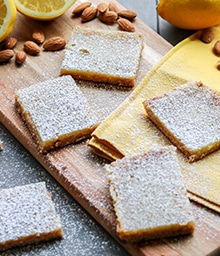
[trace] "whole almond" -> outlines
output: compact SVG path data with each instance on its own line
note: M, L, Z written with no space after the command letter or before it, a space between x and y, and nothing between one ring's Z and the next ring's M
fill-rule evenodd
M34 41L38 44L40 44L44 42L45 40L45 36L44 32L39 29L35 29L32 34L32 37Z
M220 60L218 60L216 65L218 70L220 70Z
M16 63L21 65L22 64L25 62L26 58L26 53L23 51L18 51L16 54L15 59Z
M117 13L120 11L120 10L116 3L114 2L110 2L109 5L109 11L113 11Z
M130 20L134 20L132 19L136 18L137 14L137 12L133 10L122 10L118 12L118 16L119 16L123 18L129 19Z
M5 50L0 51L0 63L8 62L14 55L14 54L13 50L9 49L5 49Z
M107 11L103 13L99 13L98 17L100 20L101 21L107 24L112 24L117 20L118 16L116 12L112 11Z
M127 19L123 18L119 18L117 21L118 24L120 29L124 31L130 32L134 32L135 30L134 25Z
M207 28L207 29L202 30L201 37L200 36L201 41L208 44L209 43L214 39L214 34L211 28Z
M108 8L108 4L104 2L103 2L99 4L98 3L97 10L101 13L102 13L106 12Z
M97 8L92 6L89 6L91 7L87 7L86 10L85 8L81 15L81 20L82 22L86 22L90 21L96 17L97 15Z
M50 39L46 40L44 44L43 45L44 50L49 51L56 51L64 49L66 44L66 40L63 38L58 36L56 37L51 37Z
M26 41L24 44L24 51L29 54L32 55L38 55L40 52L40 48L35 42L31 41Z
M219 40L215 43L214 48L213 50L214 52L217 56L220 56L220 40Z
M72 13L75 15L80 15L84 10L85 9L88 7L89 7L93 4L90 2L85 2L79 5L75 8L73 9Z
M13 49L17 43L17 39L14 37L10 37L6 39L4 43L4 48L7 49Z

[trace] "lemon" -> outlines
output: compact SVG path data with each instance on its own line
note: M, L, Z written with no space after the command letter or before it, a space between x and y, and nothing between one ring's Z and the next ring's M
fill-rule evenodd
M38 20L52 20L60 16L65 12L74 4L76 0L25 0L14 0L15 3L18 11L24 15L30 18Z
M15 0L0 0L0 42L2 42L11 32L13 30L14 24L16 20L16 13L17 15L16 7L14 1Z
M157 7L158 14L164 19L174 26L182 29L195 30L202 29L216 25L220 23L220 0L160 0Z

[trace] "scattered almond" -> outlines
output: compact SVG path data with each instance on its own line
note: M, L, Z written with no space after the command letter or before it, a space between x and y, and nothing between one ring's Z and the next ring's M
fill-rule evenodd
M10 37L6 39L4 43L4 48L7 49L13 49L17 43L17 39L14 37Z
M44 32L38 29L35 29L32 34L32 37L34 41L38 44L40 44L44 42L45 41L45 37Z
M65 47L66 43L66 40L64 38L57 36L58 37L53 37L47 40L43 45L44 50L49 51L56 51L61 50Z
M110 2L109 5L109 11L113 11L117 13L120 11L120 10L116 3L114 2Z
M40 48L35 42L31 41L26 41L24 44L24 51L29 54L32 55L38 55L40 52Z
M219 61L218 59L217 64L216 66L218 70L220 70L220 60Z
M26 53L23 51L18 51L16 54L15 59L16 63L20 65L24 63L26 59Z
M8 62L14 55L14 54L13 50L9 49L5 49L5 50L0 51L0 63Z
M220 40L219 40L215 43L214 48L213 50L214 52L217 56L220 56Z
M74 9L73 9L72 13L75 15L80 15L84 10L85 9L88 7L89 7L93 4L90 2L85 2L79 5Z
M123 18L119 18L117 21L118 24L120 29L124 31L130 32L134 32L135 30L134 25L127 19Z
M116 12L112 11L107 11L103 13L99 13L98 17L100 20L101 21L107 24L112 24L117 20L118 16Z
M87 7L86 10L85 8L81 15L81 20L82 22L86 22L90 21L96 17L97 15L97 8L92 6L89 6L91 7Z
M210 43L214 38L214 34L211 28L208 28L203 30L200 38L202 42L206 43Z
M98 3L97 10L101 13L102 13L106 12L108 8L108 4L104 2L103 2L99 4Z
M97 7L92 6L92 2L88 1L80 4L71 12L75 15L81 15L81 21L83 22L87 22L92 20L98 16L99 20L106 24L110 25L115 24L118 18L122 18L118 23L120 29L124 31L130 32L134 32L135 30L134 25L131 23L133 19L137 17L137 13L136 11L127 9L128 10L121 10L115 1L110 1L108 4L104 1L100 2L97 6ZM123 19L127 19L127 21L123 20Z
M118 12L118 16L119 16L123 18L129 19L130 20L134 20L132 19L136 18L137 14L137 12L133 10L122 10Z

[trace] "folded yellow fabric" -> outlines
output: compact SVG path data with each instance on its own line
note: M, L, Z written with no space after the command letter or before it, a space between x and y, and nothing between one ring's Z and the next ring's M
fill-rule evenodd
M162 94L191 80L197 81L201 81L215 91L220 93L220 70L216 69L216 64L219 59L213 52L214 43L220 38L220 25L213 28L215 36L214 40L209 44L203 43L200 39L201 31L197 32L177 45L164 56L160 63L153 68L125 101L103 122L98 127L92 135L92 139L88 143L93 148L94 152L102 156L111 160L115 160L129 154L139 153L155 145L170 145L170 143L165 137L147 118L142 102L147 99ZM178 155L183 171L183 173L189 194L192 200L196 201L212 209L220 212L220 195L219 191L220 183L220 173L219 169L220 159L220 149L201 160L193 163L189 163L180 152Z

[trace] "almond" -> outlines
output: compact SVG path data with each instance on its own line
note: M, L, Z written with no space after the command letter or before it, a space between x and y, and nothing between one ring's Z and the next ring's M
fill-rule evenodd
M117 21L118 24L120 29L124 31L130 32L134 32L135 30L134 25L127 19L123 18L119 18Z
M35 42L31 41L26 41L24 44L24 51L31 55L38 55L40 52L40 48Z
M16 63L21 65L22 64L25 62L26 58L26 53L23 51L18 51L16 54L15 59Z
M107 11L103 13L99 13L98 17L100 20L101 21L107 24L112 24L117 20L118 16L116 12L112 11Z
M215 43L214 48L213 50L214 52L217 56L220 56L220 40L219 40Z
M130 20L134 20L132 19L136 18L137 14L137 12L133 10L122 10L118 12L118 16L119 16L123 18L129 19Z
M202 42L206 43L210 43L214 38L214 34L211 28L207 28L207 29L202 30L201 36L200 38Z
M4 48L7 49L13 49L17 43L17 39L14 37L10 37L6 39L4 43Z
M97 15L97 8L92 6L89 6L91 7L87 7L86 10L85 8L81 15L81 20L82 22L86 22L90 21L96 17Z
M217 69L220 70L220 60L218 60L217 63Z
M58 37L53 37L47 40L43 45L44 50L49 51L56 51L64 49L66 44L66 40L64 38L57 36Z
M45 38L44 32L39 29L35 29L32 34L32 37L34 41L38 44L40 44L44 42Z
M108 4L104 2L103 2L99 4L98 3L97 10L101 13L102 13L106 12L108 8Z
M113 11L117 13L120 11L120 10L116 3L114 2L110 2L109 5L109 11Z
M0 63L8 62L14 55L14 54L13 50L9 49L5 49L5 50L0 51Z
M93 4L90 2L85 2L79 5L75 8L73 9L72 13L75 15L80 15L84 10L85 9L88 7L89 7Z

